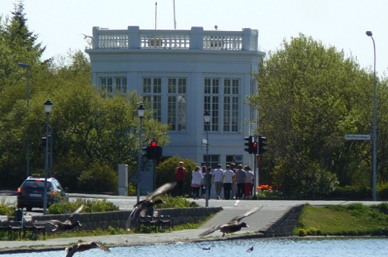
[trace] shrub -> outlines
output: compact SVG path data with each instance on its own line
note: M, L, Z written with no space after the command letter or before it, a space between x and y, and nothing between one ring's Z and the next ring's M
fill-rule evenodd
M191 190L191 173L198 164L188 159L184 159L179 157L171 157L160 163L156 168L156 187L159 187L164 184L172 181L176 181L175 170L177 168L179 161L183 161L185 166L188 171L188 173L185 178L184 187L184 194L190 194Z
M345 199L350 200L363 200L372 199L372 194L371 196L372 191L370 187L366 187L352 186L347 185L342 187L337 187L335 191L330 195L333 198Z
M0 204L0 215L4 215L11 216L14 214L14 210L15 208L12 204L8 203L5 202L5 199L1 199Z
M111 192L115 193L119 190L117 188L119 184L117 183L118 179L117 172L115 171L107 165L93 164L89 169L82 172L78 179L78 187L81 191L88 192Z
M48 208L48 213L51 214L59 214L72 213L76 210L82 205L84 205L84 206L81 212L84 213L91 213L98 212L113 211L120 210L117 206L112 203L105 200L106 199L100 200L95 200L77 199L76 201L72 202L64 202L56 203L52 205Z

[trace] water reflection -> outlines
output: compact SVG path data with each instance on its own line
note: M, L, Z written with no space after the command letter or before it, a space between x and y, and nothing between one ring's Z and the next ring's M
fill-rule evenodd
M363 256L384 257L388 256L388 238L370 238L332 239L304 239L296 238L294 239L263 238L259 239L237 240L208 241L193 243L162 244L145 246L117 247L112 247L110 254L98 249L93 249L88 251L74 254L75 257L122 257L126 256L147 257L161 257L165 256L172 257L223 256L254 256L277 257L281 256L296 257L328 256L333 257L346 257ZM65 256L65 251L49 251L47 252L41 252L13 254L7 254L7 256L21 256L38 257ZM254 247L252 251L247 251L250 247Z

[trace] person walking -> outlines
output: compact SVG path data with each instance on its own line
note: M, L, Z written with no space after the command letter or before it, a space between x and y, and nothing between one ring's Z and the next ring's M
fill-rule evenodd
M211 166L207 166L209 167L206 167L206 172L204 176L204 180L205 190L205 199L206 197L206 191L207 193L207 199L210 199L211 188L212 184L212 179L213 175L211 171Z
M185 177L188 172L186 168L185 169L184 164L181 160L178 164L178 168L177 166L175 173L176 173L176 178L177 186L176 184L177 190L177 195L181 197L183 197L184 187L184 183Z
M246 175L245 193L245 198L247 198L251 197L252 193L253 182L254 174L250 167L249 166L245 166L244 171L245 169Z
M224 172L221 167L222 167L219 163L216 168L216 169L213 170L212 183L214 183L215 184L216 196L218 200L222 198L220 198L222 188L223 186L223 172Z
M239 163L238 168L235 172L235 180L237 184L237 189L236 198L239 199L243 199L243 198L245 194L246 173L244 169L243 168L242 164L240 164Z
M232 169L231 171L231 166L229 165L227 165L226 168L223 173L223 178L224 196L225 200L229 200L231 197L231 195L232 183L235 176L235 174Z
M236 176L234 176L233 179L231 188L232 198L235 199L237 198L237 185ZM235 163L230 163L230 168L235 174L237 170L236 165Z
M192 192L193 198L198 199L199 199L200 190L202 181L203 180L203 176L199 166L197 166L192 173L192 178L191 182Z

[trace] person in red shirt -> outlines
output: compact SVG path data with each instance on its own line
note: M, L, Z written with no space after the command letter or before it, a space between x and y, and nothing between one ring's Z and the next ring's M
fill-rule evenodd
M184 167L184 163L181 161L180 161L177 168L176 169L176 178L177 186L176 184L177 190L177 195L183 197L184 182L186 174L188 173L187 169Z

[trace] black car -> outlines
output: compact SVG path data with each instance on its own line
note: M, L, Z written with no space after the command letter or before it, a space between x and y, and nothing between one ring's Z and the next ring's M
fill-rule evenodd
M43 202L45 183L45 178L28 177L17 190L17 208L25 208L29 211L31 211L33 207L43 208ZM65 191L62 187L57 179L53 178L47 178L47 207L48 207L55 202L62 201L68 201L67 195Z

